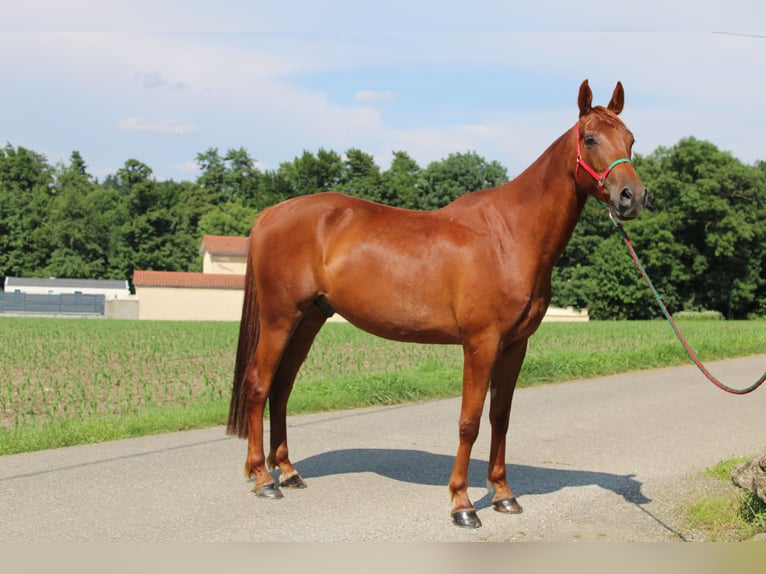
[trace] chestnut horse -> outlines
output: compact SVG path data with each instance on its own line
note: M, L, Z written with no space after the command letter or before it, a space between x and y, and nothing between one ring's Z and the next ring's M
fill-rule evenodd
M253 225L246 271L245 291L227 433L249 439L244 474L254 481L254 493L265 498L282 498L281 487L306 487L289 458L286 433L286 407L295 377L325 319L336 311L354 325L377 336L407 342L462 345L464 360L458 448L449 483L454 524L478 528L481 524L467 491L468 467L488 388L490 392L491 443L487 476L495 510L514 514L522 511L506 479L505 451L512 397L529 339L541 322L551 298L551 271L566 245L589 195L607 203L613 216L623 219L636 217L646 202L646 191L629 160L634 137L618 117L624 106L623 86L618 82L607 107L592 106L592 93L586 79L578 89L579 120L518 177L499 187L465 194L441 209L426 212L394 208L332 192L293 198L263 211ZM270 454L264 456L263 417L267 398L270 406ZM268 470L279 467L281 475L277 486Z

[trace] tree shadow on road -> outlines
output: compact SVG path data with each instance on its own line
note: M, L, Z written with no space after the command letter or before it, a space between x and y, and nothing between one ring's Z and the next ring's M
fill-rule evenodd
M337 450L313 456L296 462L297 468L303 478L321 477L353 473L372 472L393 480L425 485L445 486L448 482L454 460L453 456L436 454L418 450L361 448ZM509 484L517 496L552 493L566 487L598 486L621 496L629 503L639 505L651 502L641 491L642 483L636 480L633 475L621 475L591 471L561 469L509 464L507 468ZM469 485L482 487L486 482L487 460L471 459L469 470ZM488 507L491 502L491 494L474 503L477 509Z

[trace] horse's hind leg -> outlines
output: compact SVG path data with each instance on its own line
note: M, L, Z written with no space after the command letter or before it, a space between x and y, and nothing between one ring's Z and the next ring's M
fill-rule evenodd
M488 487L494 494L492 501L495 511L507 513L519 513L523 510L517 502L514 494L507 483L506 474L506 439L513 395L519 373L525 356L527 345L527 339L514 343L504 350L496 363L492 373L491 382L491 398L489 415L491 426L491 440L488 469Z
M305 484L289 459L288 453L286 416L288 399L293 387L295 378L308 353L315 338L327 318L327 314L316 306L312 305L293 334L288 344L273 382L269 396L270 424L270 451L267 461L269 469L279 468L281 472L280 486L296 488L305 488Z
M263 445L263 417L266 401L270 394L272 383L285 349L295 328L288 320L276 322L261 321L259 341L246 375L247 394L248 438L248 449L244 475L255 481L253 491L259 496L267 498L282 498L282 493L274 482L267 468Z

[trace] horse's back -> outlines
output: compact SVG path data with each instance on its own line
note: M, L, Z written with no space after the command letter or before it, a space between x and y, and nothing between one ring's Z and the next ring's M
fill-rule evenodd
M326 248L333 242L347 243L349 249L378 241L403 249L409 244L415 244L418 250L426 249L425 240L458 240L469 231L458 219L439 210L431 211L412 210L389 206L336 192L324 192L316 194L291 198L263 211L256 221L252 232L254 246L262 245L262 241L277 238L286 245L292 246L309 240Z

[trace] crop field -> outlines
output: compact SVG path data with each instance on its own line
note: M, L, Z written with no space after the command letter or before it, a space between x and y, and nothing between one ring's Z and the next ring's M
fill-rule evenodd
M147 407L166 405L189 405L198 401L228 402L237 342L238 324L229 322L155 322L0 318L1 333L0 364L5 375L0 394L0 428L45 424L53 419L132 414ZM366 336L348 325L331 324L324 329L300 374L298 384L311 380L332 379L354 373L383 374L413 367L428 368L429 363L452 367L459 366L459 355L454 347L402 345Z
M0 454L142 434L224 423L226 419L238 330L237 322L159 322L80 319L0 318ZM372 337L347 324L331 323L323 328L298 378L289 407L291 414L420 400L455 395L460 393L462 353L460 347L404 344ZM633 322L545 323L532 339L520 380L521 386L562 381L682 363L688 360L665 321ZM766 321L735 322L700 320L680 325L703 361L766 352ZM37 445L20 445L23 436L50 429L50 436ZM121 422L148 417L155 422L144 427L125 428ZM90 429L95 420L115 430L113 434ZM161 422L171 410L174 414L170 421Z

